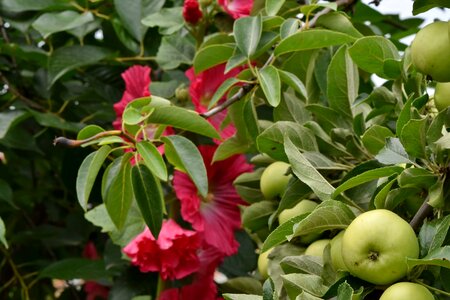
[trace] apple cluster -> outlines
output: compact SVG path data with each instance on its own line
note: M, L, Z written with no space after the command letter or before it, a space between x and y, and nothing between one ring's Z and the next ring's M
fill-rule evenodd
M405 281L408 273L407 258L415 259L419 257L420 248L417 236L410 224L397 214L387 209L376 209L361 213L343 230L327 234L323 233L311 233L299 236L295 241L304 246L304 251L298 254L312 256L325 261L325 257L329 252L329 260L336 273L342 275L349 274L372 284L384 290L380 299L385 300L411 299L424 300L433 300L434 296L427 288L417 283ZM290 165L284 162L274 162L263 171L260 181L260 186L262 193L267 200L282 196L292 175L290 175ZM311 213L318 206L318 202L308 199L302 199L292 208L282 210L278 216L278 221L281 226L291 219L301 215ZM262 278L267 279L270 274L271 252L274 248L259 254L258 263L258 271Z
M437 21L426 26L418 32L411 46L411 57L414 67L420 72L424 74L429 78L436 82L434 101L436 107L440 112L450 106L450 22Z

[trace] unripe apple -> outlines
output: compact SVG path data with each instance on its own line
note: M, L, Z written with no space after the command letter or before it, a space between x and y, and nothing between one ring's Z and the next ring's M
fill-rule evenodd
M450 82L446 82L444 83L437 83L436 85L434 97L434 102L436 107L440 112L450 106Z
M281 212L278 217L279 223L280 225L284 223L290 219L296 216L312 212L318 204L315 202L307 199L303 199L305 200L302 200L293 207L289 209L286 209Z
M406 282L400 282L392 285L385 290L380 299L381 300L399 300L403 299L407 300L411 299L418 300L434 300L434 297L430 291L425 287L421 285L416 283Z
M385 209L378 209L363 213L354 219L345 231L342 241L342 254L345 265L351 274L362 279L374 284L383 285L390 284L400 279L406 275L408 270L406 258L418 258L419 254L419 244L415 233L411 226L397 214Z
M326 246L330 243L330 239L320 239L322 240L318 240L310 244L306 249L304 254L323 258L323 253Z
M344 262L342 255L342 239L345 232L344 230L343 230L331 240L330 245L331 262L335 270L347 271L347 268Z
M261 191L265 198L269 200L277 197L282 195L292 175L286 175L290 167L291 166L287 163L279 161L271 164L264 170L261 176L260 181L260 185Z
M262 278L267 279L269 275L268 274L268 269L269 259L268 257L272 250L272 248L260 254L258 258L257 265L258 270L262 277Z
M419 72L431 76L432 79L439 82L450 82L450 50L449 27L448 22L438 21L425 26L418 32L411 46L411 53L412 63Z

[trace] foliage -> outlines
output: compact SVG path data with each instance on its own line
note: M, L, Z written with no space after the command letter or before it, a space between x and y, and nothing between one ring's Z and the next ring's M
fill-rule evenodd
M385 287L376 286L333 268L328 246L322 259L304 255L307 235L331 239L348 226L359 213L374 209L390 209L410 223L417 233L420 244L420 258L407 258L408 280L425 285L439 300L449 296L450 125L450 107L437 112L429 92L435 83L414 69L408 48L400 39L418 31L422 20L419 14L433 7L448 7L447 1L415 1L413 11L416 17L401 21L398 15L382 15L372 6L357 1L305 2L292 0L240 1L241 11L225 0L145 0L127 1L87 0L3 0L0 4L0 76L3 86L0 92L0 245L2 253L0 299L77 299L94 293L112 299L175 299L196 290L219 292L226 299L377 299ZM156 265L140 272L123 252L147 226L151 232L146 238L165 255L180 255L183 245L169 251L161 240L180 238L165 232L166 219L176 220L186 237L200 232L204 240L193 255L191 273L162 279L155 271ZM262 170L274 161L289 162L292 177L281 198L264 199L259 186ZM279 226L277 215L306 198L320 203L311 213L296 216ZM263 279L256 269L257 254L269 250L269 279ZM206 276L201 271L211 249L224 251L211 264ZM211 229L226 227L220 238L231 243L220 248ZM186 207L188 198L199 200L199 215ZM201 210L220 196L233 203L223 202L206 212ZM228 280L212 282L216 267ZM374 74L386 81L380 86L374 85ZM197 218L214 219L207 227ZM137 81L143 82L144 90L136 91ZM195 299L217 299L204 295Z

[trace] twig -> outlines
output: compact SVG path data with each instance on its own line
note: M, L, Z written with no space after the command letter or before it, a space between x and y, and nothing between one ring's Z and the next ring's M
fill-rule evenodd
M37 110L42 111L46 111L44 107L36 103L32 100L25 96L21 94L19 90L17 90L14 86L10 84L9 80L0 71L0 78L3 83L7 85L10 92L28 106Z
M428 204L428 197L423 203L410 222L411 227L416 231L422 223L427 216L433 211L433 207Z
M70 139L63 137L56 137L53 142L53 146L62 145L68 147L78 147L84 144L103 137L114 136L123 136L130 140L134 143L136 143L136 140L131 136L119 130L112 130L108 131L104 131L97 134L93 136L83 140L78 140Z

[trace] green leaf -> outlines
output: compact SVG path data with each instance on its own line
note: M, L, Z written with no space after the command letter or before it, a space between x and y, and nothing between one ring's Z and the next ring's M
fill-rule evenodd
M413 15L416 15L427 11L433 8L438 7L443 7L450 8L450 3L446 0L415 0L413 4Z
M352 107L355 100L358 95L359 82L359 78L357 66L353 62L348 53L346 45L340 47L333 57L327 71L327 94L330 107L342 115L351 120L353 119Z
M61 12L57 12L45 13L41 15L33 22L32 27L38 31L44 38L44 39L48 38L52 34L58 32L70 30L88 23L94 21L94 17L91 12L86 12L82 14L76 12L71 10Z
M307 97L307 92L306 88L303 83L298 77L293 74L289 72L278 69L278 73L281 81L287 84L304 98L306 99Z
M281 8L285 2L285 0L266 0L265 3L266 12L268 16L275 16Z
M290 36L281 41L274 51L275 55L278 56L287 53L297 51L301 51L315 49L319 49L325 47L340 45L353 42L357 39L347 34L329 30L323 29L313 29L311 30L301 31Z
M70 8L69 0L4 0L0 3L0 7L2 10L14 12L35 11L45 10L51 8Z
M195 55L193 63L195 73L198 73L217 65L225 62L233 55L234 51L234 47L230 45L218 44L214 44L216 45L212 45L205 47L201 48Z
M293 226L293 235L288 237L288 241L294 237L311 233L324 232L322 231L336 229L341 230L346 228L351 223L355 216L349 207L340 201L328 200L320 204L305 218Z
M208 110L212 108L219 100L221 100L231 87L241 81L234 77L231 77L222 82L222 83L217 89L213 96L208 105Z
M70 71L80 67L94 64L106 58L112 53L107 49L89 45L83 46L73 45L75 46L62 47L55 50L52 54L49 59L48 72L50 85L52 85L61 77Z
M417 259L407 258L407 264L409 269L413 268L414 266L423 265L431 265L443 267L450 269L450 246L443 246L445 247L438 248L434 250L429 253L424 257L420 259Z
M337 300L352 300L353 298L353 293L354 291L350 284L346 283L348 282L344 282L340 284L338 288Z
M153 13L159 12L164 4L165 0L158 0L154 1L148 0L136 0L129 2L128 1L114 0L114 5L119 16L124 26L131 35L138 41L142 41L144 37L147 30L147 27L142 24L141 21L143 17Z
M424 94L424 95L417 98L412 98L414 97L409 98L408 100L404 105L399 115L398 116L396 127L396 133L399 138L404 127L406 123L410 121L412 117L412 111L414 107L418 109L419 109L428 102L428 94Z
M11 111L6 111L0 112L0 139L3 139L7 133L9 129L13 127L30 116L28 112L20 110L13 110Z
M267 227L268 223L269 216L275 211L276 205L273 201L260 201L249 206L244 209L242 216L242 222L244 227L252 231L257 231L262 228Z
M262 31L262 19L260 15L256 16L250 17L243 17L238 19L234 22L234 26L233 31L235 38L237 46L241 51L245 55L249 58L257 49L258 44L261 37Z
M169 70L174 69L183 64L191 65L195 55L195 48L192 42L188 37L184 37L173 35L171 36L164 36L159 47L156 58L157 63L165 70Z
M418 236L420 244L420 257L424 257L429 253L431 253L441 247L444 243L450 227L450 214L442 218L430 220L430 221L426 220L420 229L419 235Z
M105 268L106 268L105 264L103 260L95 260L80 258L67 258L56 262L51 264L42 270L38 277L43 278L52 278L66 280L76 279L79 278L87 280L95 280L107 278L109 274L108 273Z
M170 8L162 8L160 11L156 10L156 12L147 16L142 20L142 24L151 27L159 27L159 33L166 35L170 35L180 30L184 25L184 20L182 14L182 7L174 7Z
M47 112L48 113L43 113L36 111L31 111L32 114L35 120L41 125L45 127L58 128L56 129L66 130L72 132L76 132L80 130L82 126L83 125L79 123L69 122L64 119L58 115L53 113Z
M383 186L383 187L378 193L375 197L373 202L376 209L381 209L386 208L386 198L387 198L390 191L391 191L392 186L396 181L397 183L397 177L395 177Z
M338 195L347 190L362 184L379 178L388 177L394 174L400 174L404 169L398 166L391 166L387 167L383 167L367 171L363 173L353 177L349 179L337 187L333 194L332 193L332 198L336 198Z
M375 124L365 131L362 137L361 137L363 144L368 151L372 154L376 155L379 151L385 147L386 143L386 139L389 137L394 137L394 135L389 128Z
M302 273L316 275L320 276L324 270L322 258L314 256L308 255L295 255L293 256L286 256L281 260L280 265L286 274L293 273Z
M213 138L221 138L215 129L210 123L200 116L196 112L179 107L173 106L168 106L166 107L159 107L155 108L151 115L147 119L147 123L161 124L164 125L171 126Z
M262 300L262 296L256 295L235 294L233 294L227 293L222 295L223 296L225 300Z
M322 27L335 31L344 33L359 39L364 36L355 28L350 20L346 15L341 12L330 12L319 17L315 25Z
M258 70L258 78L260 85L269 104L274 107L278 106L281 100L281 82L280 77L276 68L270 65Z
M412 167L406 169L402 172L398 178L398 183L400 187L415 187L420 188L427 189L436 183L437 175L428 170L423 168Z
M389 77L384 74L384 70L383 66L385 61L389 59L399 60L400 56L396 47L391 41L381 36L371 36L367 37L363 37L357 40L349 49L350 56L357 65L366 72L374 73L381 77Z
M235 136L233 136L220 143L214 154L213 158L213 162L224 160L236 154L239 154L246 153L250 148L249 142L243 141Z
M301 21L295 18L289 18L285 20L281 26L280 31L280 38L283 39L284 39L296 33L299 29L301 25Z
M335 190L333 186L314 168L312 164L308 161L294 144L289 137L285 137L284 145L285 151L291 165L292 170L295 175L303 182L309 186L314 192L322 201L329 200L331 196Z
M174 135L170 136L164 137L162 139L165 144L165 154L168 159L175 167L188 174L189 176L196 186L201 196L206 197L208 192L208 181L206 169L201 155L195 144L183 136Z
M161 154L158 150L156 146L152 143L148 141L141 141L136 144L137 152L141 156L143 160L145 165L150 169L153 174L163 181L167 181L168 175L167 169L164 161Z
M304 219L308 214L302 214L290 219L284 223L279 226L274 230L270 233L264 242L263 246L261 249L261 253L265 252L274 247L286 241L288 236L292 235L293 231L293 226L297 223Z
M12 207L17 208L14 202L13 201L13 191L8 182L0 178L0 200L2 200L10 204Z
M78 171L76 182L76 189L78 200L82 208L86 211L90 193L95 182L96 177L105 160L111 151L111 146L105 145L96 151L88 155L83 161Z
M132 156L130 152L129 155L125 155L121 158L120 168L118 172L111 181L106 190L104 201L109 215L114 224L119 230L122 229L126 221L133 199L133 193L131 179L131 165L130 160Z
M2 218L0 216L0 241L8 250L8 244L5 238L6 230L4 222Z
M410 159L403 146L398 138L389 138L386 140L386 144L379 152L375 157L380 163L387 165L395 164L412 163Z
M429 188L428 200L428 204L435 208L441 208L443 207L445 203L444 194L444 182L443 178L439 178L435 184Z
M134 196L145 222L155 239L157 239L161 229L163 220L163 214L164 198L160 182L145 165L137 164L132 167L132 176L131 178Z
M102 132L106 131L101 127L97 125L87 125L80 130L77 135L77 140L83 140L91 137L101 132Z
M325 285L321 276L310 274L293 273L291 274L281 275L283 282L284 287L287 291L288 295L296 296L302 292L307 292L315 296L320 297L326 293L329 288Z
M426 156L425 150L426 144L426 132L428 124L428 120L425 118L420 120L414 119L409 120L403 127L401 132L399 136L402 143L405 148L406 152L413 157L420 158L425 158Z

